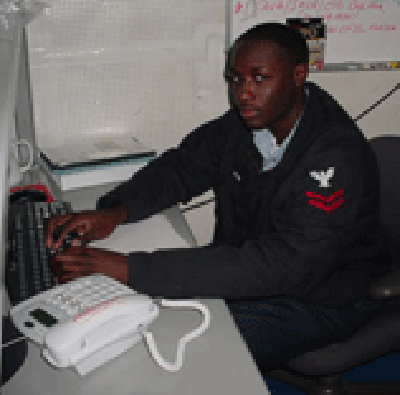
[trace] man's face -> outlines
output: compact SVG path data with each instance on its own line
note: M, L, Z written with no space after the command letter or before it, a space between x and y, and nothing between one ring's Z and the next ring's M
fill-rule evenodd
M231 104L236 107L248 127L254 129L269 127L273 132L286 128L291 129L296 121L298 115L297 112L305 76L299 76L299 67L306 67L302 65L294 66L284 51L276 43L245 41L238 44L233 53L226 74L228 82Z

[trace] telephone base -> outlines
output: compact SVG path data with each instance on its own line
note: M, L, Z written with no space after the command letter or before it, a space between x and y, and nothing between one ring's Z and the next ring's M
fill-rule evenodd
M96 352L81 360L76 362L72 367L80 376L84 376L107 362L117 357L126 351L141 340L141 335L137 333L129 337L121 339L110 344L104 347Z

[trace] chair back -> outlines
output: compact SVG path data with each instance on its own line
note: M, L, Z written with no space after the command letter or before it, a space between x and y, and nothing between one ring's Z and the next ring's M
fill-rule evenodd
M376 154L380 173L380 213L383 232L386 239L390 254L392 259L393 269L400 269L400 176L400 136L393 135L379 136L368 140Z

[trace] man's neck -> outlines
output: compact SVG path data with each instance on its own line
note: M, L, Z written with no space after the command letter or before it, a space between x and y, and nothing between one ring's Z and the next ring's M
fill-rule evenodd
M305 105L306 99L306 95L303 88L302 89L297 100L296 101L296 105L288 115L288 117L284 124L282 124L275 128L273 126L270 130L276 139L277 144L280 145L291 132L301 116Z

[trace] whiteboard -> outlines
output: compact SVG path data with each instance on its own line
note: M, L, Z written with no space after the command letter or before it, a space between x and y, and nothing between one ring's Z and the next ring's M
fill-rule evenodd
M387 62L400 60L400 0L263 0L227 0L227 44L230 45L240 34L257 24L270 21L285 23L287 18L323 18L326 25L327 38L325 48L325 64L332 64L354 62ZM392 67L398 67L397 63Z

